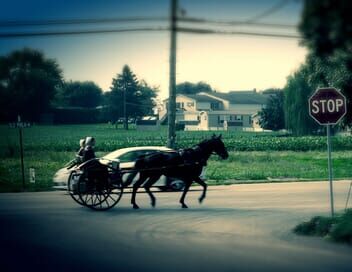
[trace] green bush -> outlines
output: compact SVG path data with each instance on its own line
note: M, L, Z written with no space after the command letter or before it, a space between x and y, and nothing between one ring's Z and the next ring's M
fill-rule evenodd
M332 239L338 242L346 242L352 244L352 209L350 209L344 214L339 218L337 224L332 227L331 234Z
M332 218L328 218L320 216L315 216L317 217L313 217L310 221L301 223L301 224L295 227L294 232L298 234L306 235L321 236L326 236L330 231L332 225L334 221Z
M338 242L342 242L352 244L352 209L349 209L344 213L336 216L332 218L330 217L325 217L319 216L313 217L310 221L302 223L296 226L293 230L296 234L315 236L328 237L332 240Z

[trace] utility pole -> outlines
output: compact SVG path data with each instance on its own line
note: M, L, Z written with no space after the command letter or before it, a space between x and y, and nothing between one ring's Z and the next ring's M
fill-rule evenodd
M127 130L128 130L128 120L127 116L126 101L126 93L127 89L126 91L126 82L124 82L123 87L123 108L124 124L124 129Z
M169 85L169 92L168 115L168 141L167 146L171 148L175 148L175 139L176 135L175 131L176 111L176 45L177 17L177 13L178 7L177 0L171 0L170 21L170 34L171 38L170 43L170 52Z

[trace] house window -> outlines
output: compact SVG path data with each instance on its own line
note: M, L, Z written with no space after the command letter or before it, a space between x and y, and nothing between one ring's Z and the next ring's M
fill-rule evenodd
M211 105L211 109L214 110L218 110L219 108L219 103L217 102L212 102Z
M176 104L176 108L179 109L184 109L184 102L177 102Z
M242 121L243 120L243 116L241 115L234 115L234 120L237 121Z
M218 115L218 122L219 124L223 124L225 122L223 121L228 121L229 119L227 115ZM231 116L230 117L231 119Z

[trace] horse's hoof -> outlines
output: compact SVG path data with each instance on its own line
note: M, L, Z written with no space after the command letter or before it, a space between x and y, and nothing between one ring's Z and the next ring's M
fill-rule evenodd
M151 205L154 209L156 205L156 203L157 202L153 201L152 200Z
M139 209L139 206L135 204L133 205L133 209Z
M183 204L182 203L182 208L185 209L189 208L188 207L187 205Z
M203 202L204 198L200 198L198 199L200 204Z

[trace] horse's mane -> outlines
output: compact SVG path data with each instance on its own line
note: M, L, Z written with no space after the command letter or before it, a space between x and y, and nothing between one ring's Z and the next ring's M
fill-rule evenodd
M201 147L213 140L215 139L213 137L209 139L205 139L203 140L199 143L193 146L194 148L199 147Z

